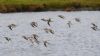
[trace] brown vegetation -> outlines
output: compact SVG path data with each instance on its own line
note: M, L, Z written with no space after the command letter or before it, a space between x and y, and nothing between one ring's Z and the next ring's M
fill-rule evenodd
M22 6L18 5L14 5L8 4L10 5L6 4L7 5L0 4L0 12L2 13L13 12L17 12L30 11L28 12L35 11L41 11L45 9L45 6L43 5L37 5L33 4L27 5L20 5Z

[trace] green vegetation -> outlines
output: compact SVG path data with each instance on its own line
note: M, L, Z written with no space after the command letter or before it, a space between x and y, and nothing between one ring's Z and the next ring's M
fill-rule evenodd
M45 9L59 9L72 8L76 8L74 9L81 8L87 8L96 9L100 9L99 6L100 8L100 0L0 0L0 11L4 10L2 11L4 11L10 7L13 9L15 9L11 7L16 7L15 10L17 7L17 10L21 11L19 10L24 11L22 10L26 11L27 9L26 8L32 7L31 10L32 8L31 12L33 9L36 10L38 10L34 8L37 8L40 10L43 9L47 10Z

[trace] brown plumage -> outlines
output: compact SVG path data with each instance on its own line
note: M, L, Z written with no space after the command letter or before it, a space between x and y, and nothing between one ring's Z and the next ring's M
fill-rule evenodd
M8 25L8 28L11 30L15 27L17 26L14 24L10 24L12 25Z
M33 37L35 41L35 42L39 44L38 38L37 40L38 35L34 34L33 33Z
M57 16L63 19L66 18L62 15L59 15Z
M54 34L54 31L51 29L46 28L44 29L46 33L50 33Z
M31 22L31 26L33 27L37 27L39 25L35 22Z
M49 26L51 26L50 23L54 21L51 20L51 18L47 19L41 19L42 21L46 21Z
M50 33L54 34L54 31L50 29L50 31L49 29Z
M40 19L43 21L48 21L45 19Z
M34 43L33 39L29 38L29 40L33 45Z

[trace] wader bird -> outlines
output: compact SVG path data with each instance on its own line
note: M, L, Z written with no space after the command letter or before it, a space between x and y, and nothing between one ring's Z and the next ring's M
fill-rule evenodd
M10 24L12 25L8 25L9 29L11 30L15 27L17 26L14 24Z
M35 22L32 22L30 23L32 27L37 27L39 25Z
M42 21L46 21L49 26L51 26L50 23L54 21L51 20L51 18L47 19L41 19Z

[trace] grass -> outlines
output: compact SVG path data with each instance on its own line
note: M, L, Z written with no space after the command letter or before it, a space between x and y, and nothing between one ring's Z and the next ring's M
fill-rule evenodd
M93 8L91 9L99 8L100 6L100 0L52 0L54 1L50 0L0 0L0 5L6 5L10 5L11 8L11 5L17 5L13 7L17 7L16 6L21 8L25 6L26 7L28 5L33 5L33 4L36 5L40 6L41 8L40 4L41 5L45 4L46 6L46 10L47 8L50 9L59 9L72 8L72 7L77 8ZM6 6L6 7L7 7L8 6ZM34 7L35 7L36 6L34 6ZM0 9L1 9L1 8L0 7ZM24 9L25 9L25 8L24 7Z
M48 7L52 7L52 8L62 8L62 7L66 7L66 6L73 6L77 4L80 4L80 6L84 7L83 6L91 6L92 8L93 6L100 6L100 0L54 0L52 1L52 0L0 0L0 4L24 4L24 5L27 5L27 4L46 4ZM75 3L77 3L75 4Z

